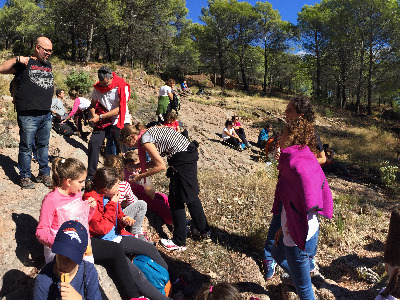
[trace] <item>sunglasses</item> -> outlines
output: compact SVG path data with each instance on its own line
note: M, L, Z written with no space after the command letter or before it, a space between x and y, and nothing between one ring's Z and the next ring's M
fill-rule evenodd
M44 48L40 45L38 45L40 48L44 50L44 52L46 52L50 54L54 53L52 52L54 51L50 49L46 49Z

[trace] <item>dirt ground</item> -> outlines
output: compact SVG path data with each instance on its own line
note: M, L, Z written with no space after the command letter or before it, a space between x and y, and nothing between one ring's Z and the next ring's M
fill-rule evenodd
M2 280L0 299L28 299L37 270L43 265L43 249L34 236L38 220L42 199L49 190L43 184L37 184L34 190L22 190L18 185L18 175L17 162L18 148L0 148L0 258L0 276ZM360 279L356 271L359 266L370 268L381 263L383 243L387 221L379 225L372 224L362 232L354 233L368 240L361 244L339 248L321 244L317 258L320 266L320 275L313 279L314 286L320 299L373 299L381 285ZM261 249L255 249L251 252L237 250L229 252L232 257L231 263L239 265L234 274L221 271L204 270L196 265L196 257L210 255L210 261L214 256L209 252L218 251L217 245L220 231L215 230L216 238L210 243L190 242L191 249L183 253L168 253L157 246L164 254L176 278L182 276L190 282L185 292L187 300L194 294L201 284L209 281L214 282L227 281L236 283L246 300L251 296L261 299L296 299L293 293L281 286L279 275L265 285L260 268L260 257ZM220 136L223 128L224 121L235 113L222 107L205 105L183 99L179 116L191 138L200 142L199 172L204 172L252 174L261 168L267 168L266 164L259 161L256 148L242 152L235 151L222 144ZM65 138L52 131L50 143L50 156L75 157L86 163L87 142L76 136ZM384 197L375 188L358 182L330 175L329 180L333 194L357 190L363 195L372 199ZM157 94L155 87L142 86L138 81L135 86L138 95L138 113L133 117L149 122L153 117L151 106L146 104L148 96ZM0 104L0 120L3 125L2 132L18 139L18 130L15 123L5 121L5 110L10 103L10 98L4 97ZM249 142L256 143L259 129L251 123L244 122ZM32 163L33 175L37 174L38 164ZM156 242L159 238L150 227L150 233ZM160 191L166 191L166 186L164 181L162 186L158 187ZM388 212L384 211L382 219L387 220ZM206 210L211 209L210 203L204 203ZM241 239L236 239L233 243L240 243ZM149 107L147 111L140 107ZM281 287L285 292L282 297ZM68 101L67 106L73 105Z

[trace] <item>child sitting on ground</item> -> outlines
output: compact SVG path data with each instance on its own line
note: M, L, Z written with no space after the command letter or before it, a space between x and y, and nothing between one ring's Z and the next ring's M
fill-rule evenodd
M87 226L89 221L95 210L96 203L93 199L87 198L89 201L83 203L81 189L84 187L86 175L86 166L80 161L73 158L69 158L65 159L57 157L52 161L52 182L53 190L44 197L40 212L39 221L36 232L36 236L39 242L44 245L44 249L45 263L53 261L54 255L51 250L55 236L60 226L63 222L72 218L79 221ZM93 261L93 257L89 250L86 260Z
M95 199L97 203L96 211L92 219L96 216L100 218L113 214L113 218L117 217L118 228L114 228L114 232L120 232L121 235L132 235L147 242L148 240L145 234L142 230L142 225L147 210L147 206L146 202L138 200L133 194L129 184L125 181L120 181L121 177L120 167L116 167L116 158L112 157L108 161L107 165L114 165L114 167L105 168L101 168L96 171L93 181L93 191L87 192L84 195L84 199L91 197ZM111 240L118 237L110 233L109 237L104 239ZM122 212L121 202L128 204ZM111 228L100 228L110 232ZM129 232L124 230L126 226L129 226ZM105 223L104 222L97 224L102 227ZM110 205L106 206L109 201Z
M260 131L258 138L257 146L261 148L259 149L264 149L266 145L268 140L272 137L272 124L266 124L264 128Z
M242 299L238 290L232 285L228 283L222 282L223 283L219 283L214 286L206 286L201 289L195 298L195 300L240 300Z
M85 299L102 300L99 288L98 274L93 264L83 260L84 254L88 244L88 234L86 229L80 222L70 220L61 225L55 237L52 248L52 252L56 254L55 260L47 264L36 277L32 300L47 299Z
M400 211L396 209L392 211L391 217L390 219L389 230L385 246L384 256L385 268L388 275L389 280L388 285L384 289L380 291L379 295L374 300L385 300L383 299L394 300L400 298L400 241L399 237L400 231Z
M166 225L172 225L172 217L169 205L168 198L165 194L155 192L154 187L143 185L139 182L133 182L129 180L130 176L136 173L140 165L139 160L138 151L137 149L131 150L125 153L124 157L125 173L125 180L130 182L133 193L140 199L144 200L147 204L147 208L162 218ZM150 181L150 178L146 178L147 181Z
M165 269L168 270L168 266L159 253L154 244L148 242L139 235L137 239L132 233L125 230L125 226L133 226L134 220L130 217L125 215L122 211L119 202L119 175L113 168L100 168L96 170L93 180L93 191L85 193L83 198L93 197L97 202L96 210L89 223L89 227L90 235L94 238L110 241L121 245L125 255L129 258L141 254L149 257ZM130 263L129 265L135 286L144 296L154 300L170 300L164 295L146 279L143 273L135 265Z
M171 112L167 114L166 120L163 125L169 127L173 128L178 132L180 132L179 123L177 120L177 115L175 111L171 111Z

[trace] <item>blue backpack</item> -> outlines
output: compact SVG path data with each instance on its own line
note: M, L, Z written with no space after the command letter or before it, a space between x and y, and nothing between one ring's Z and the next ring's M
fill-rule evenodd
M166 295L165 288L169 281L169 275L168 271L153 260L147 256L143 255L137 255L132 261L144 274L148 281L155 287L163 294Z

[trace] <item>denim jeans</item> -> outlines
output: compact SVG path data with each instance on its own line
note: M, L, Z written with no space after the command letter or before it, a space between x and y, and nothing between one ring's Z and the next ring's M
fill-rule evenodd
M298 295L301 300L314 300L315 298L311 281L310 272L310 265L309 261L310 257L314 257L317 251L319 233L319 229L310 240L306 241L305 248L305 252L296 246L294 247L288 247L283 244L283 234L278 244L279 245L272 248L272 255L275 260L285 271L289 273L294 284Z
M37 160L39 164L39 175L50 175L50 168L48 165L48 154L50 134L51 126L52 128L51 112L47 113L33 113L29 115L25 113L18 113L17 119L19 128L20 141L19 145L18 166L21 178L27 177L31 177L32 144L36 141Z
M273 215L271 221L268 232L267 237L264 248L264 255L263 260L273 260L273 258L271 254L272 249L274 245L275 240L275 235L278 230L281 226L281 213L279 213Z

